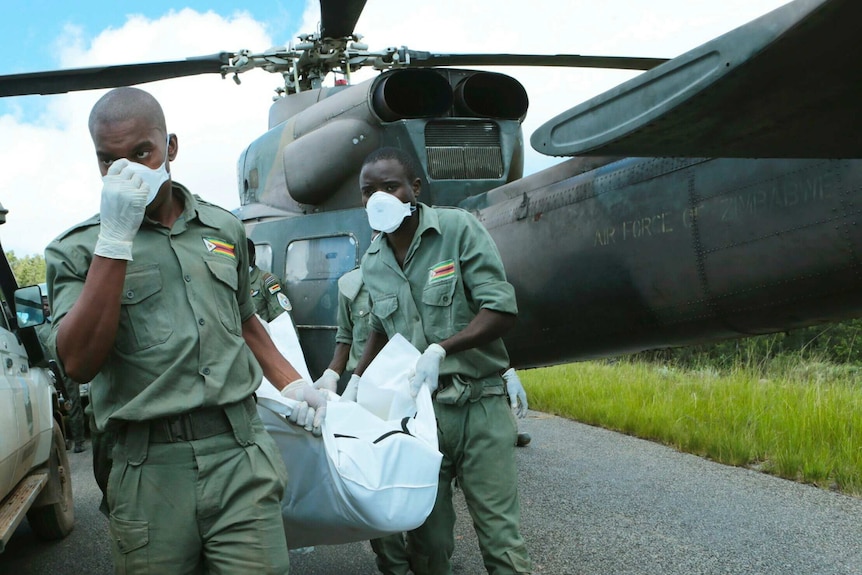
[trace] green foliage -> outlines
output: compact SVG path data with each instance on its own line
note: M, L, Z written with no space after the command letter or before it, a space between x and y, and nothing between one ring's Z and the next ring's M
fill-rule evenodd
M21 258L16 257L13 251L5 253L14 274L18 282L19 286L27 286L45 282L46 278L46 263L43 255L32 255Z
M825 361L837 364L852 364L862 366L862 319L855 319L837 323L803 328L782 333L772 334L691 347L655 350L636 354L638 358L692 368L705 365L724 371L731 370L741 365L749 369L764 370L776 360L781 361L802 359L812 361Z
M784 355L782 361L762 362L754 354L741 353L739 362L722 371L703 363L694 368L660 364L635 358L601 362L586 362L520 372L533 408L671 445L675 448L731 465L742 466L858 496L862 494L862 387L858 382L857 369L824 361L808 361Z

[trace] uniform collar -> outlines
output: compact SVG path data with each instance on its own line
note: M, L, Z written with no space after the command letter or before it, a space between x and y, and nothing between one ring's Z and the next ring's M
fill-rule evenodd
M172 182L172 187L180 193L184 207L181 217L187 222L197 218L203 225L214 228L219 228L219 222L207 211L201 209L202 204L206 204L198 196L194 195L184 186L176 182Z
M420 216L419 225L415 234L414 233L414 238L422 235L428 230L433 230L440 234L441 232L438 215L436 211L421 203L417 202L417 211L419 211Z
M214 217L214 212L207 210L201 210L201 205L210 205L198 196L193 195L186 187L176 181L172 181L172 188L177 190L182 198L184 207L180 218L187 222L196 218L205 226L218 229L219 225L218 222ZM100 214L96 213L88 219L66 230L56 237L54 241L60 241L74 232L81 229L99 225L100 221ZM145 216L143 221L152 223L154 221Z

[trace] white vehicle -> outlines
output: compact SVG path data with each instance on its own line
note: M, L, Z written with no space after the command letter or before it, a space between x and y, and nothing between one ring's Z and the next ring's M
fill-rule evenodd
M2 312L0 316L0 428L0 554L17 527L26 516L34 533L45 539L58 539L66 536L74 527L71 476L53 374L46 367L42 349L33 327L45 321L41 303L41 289L37 286L19 288L4 253L0 247L0 286L2 290ZM0 205L0 224L5 223L5 212Z

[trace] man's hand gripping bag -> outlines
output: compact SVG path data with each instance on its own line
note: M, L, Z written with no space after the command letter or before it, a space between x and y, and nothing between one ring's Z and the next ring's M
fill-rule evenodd
M296 403L281 397L268 382L259 389L258 412L281 452L290 477L281 503L289 548L361 541L415 528L422 524L432 509L436 498L440 461L432 400L427 388L422 388L416 398L410 397L408 376L420 353L400 335L390 341L363 375L356 402L329 400L320 438L285 420Z

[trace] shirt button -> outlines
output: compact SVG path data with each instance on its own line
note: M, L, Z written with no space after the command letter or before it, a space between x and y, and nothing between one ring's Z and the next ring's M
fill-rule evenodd
M134 291L132 290L128 290L126 293L126 298L128 299L132 299L134 296Z
M210 373L210 369L208 367L204 367L202 371L204 375L209 375Z
M186 282L190 282L191 280L191 279L190 275L186 274L184 277L184 279Z
M202 327L205 323L205 319L201 318L198 321L198 322Z

